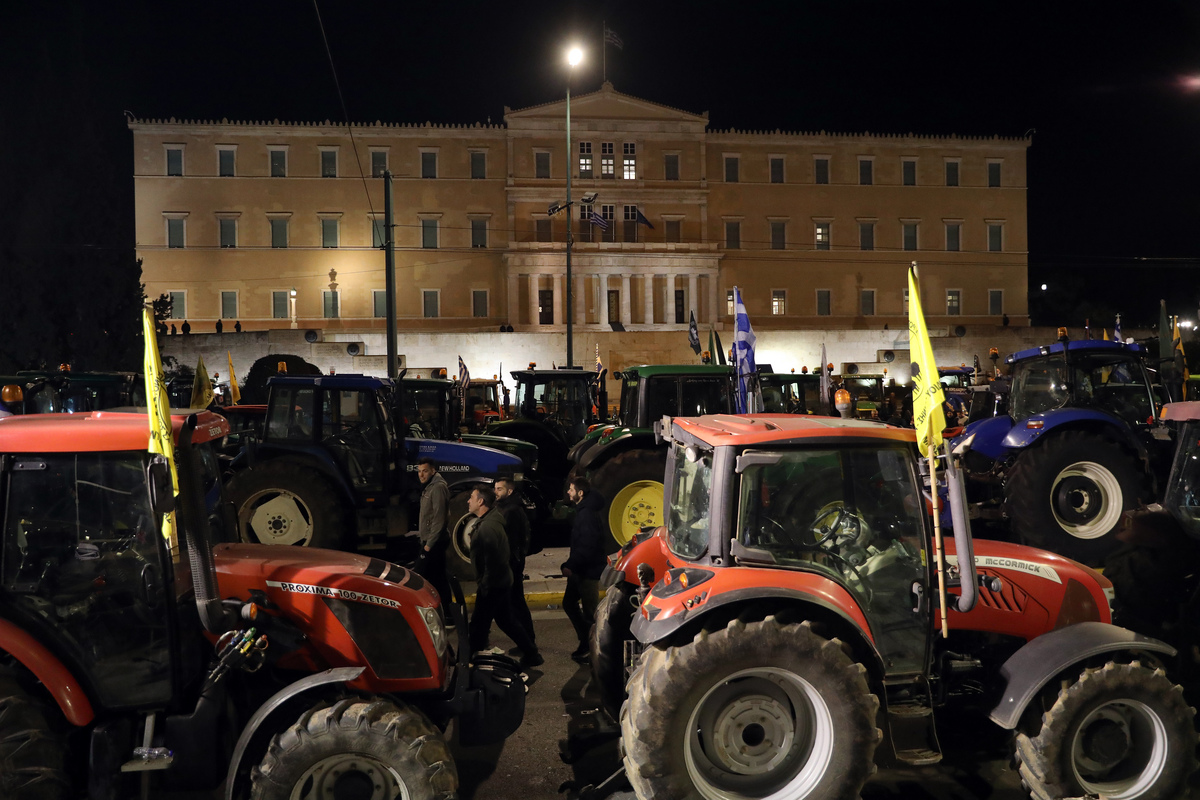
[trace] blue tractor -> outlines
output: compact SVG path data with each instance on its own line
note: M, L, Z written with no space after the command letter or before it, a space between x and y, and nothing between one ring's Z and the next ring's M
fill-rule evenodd
M1156 419L1166 395L1147 363L1145 350L1137 344L1095 340L1070 341L1064 336L1056 343L1017 352L1005 359L1011 370L1006 412L970 423L959 438L974 436L967 462L969 476L975 479L973 499L999 494L1012 529L1021 542L1060 553L1089 565L1098 566L1117 544L1115 535L1124 511L1155 495L1169 468L1172 444L1168 430Z

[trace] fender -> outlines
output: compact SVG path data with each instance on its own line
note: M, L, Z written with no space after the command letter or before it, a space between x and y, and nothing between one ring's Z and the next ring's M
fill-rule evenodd
M610 459L628 450L640 448L647 449L657 449L652 430L641 428L617 428L609 431L592 447L584 455L578 466L584 470L597 469Z
M975 437L971 445L971 451L984 455L993 462L1002 459L1007 453L1005 442L1014 423L1012 419L1005 415L982 420L968 424L960 435L952 440L952 445L956 446L961 441L974 433Z
M637 567L642 564L647 564L653 571L651 585L658 581L670 566L664 542L658 532L666 529L661 527L655 531L638 533L616 554L609 557L609 562L605 567L600 580L602 588L607 588L624 582L636 590L640 585L637 575Z
M1114 625L1097 622L1083 622L1047 633L1032 640L1011 656L1002 666L999 675L1004 684L1003 696L989 715L991 720L1003 728L1010 730L1015 728L1029 703L1044 686L1063 670L1102 653L1137 651L1161 653L1169 657L1175 655L1176 650L1168 644Z
M26 631L7 620L0 618L0 647L33 673L52 695L66 718L71 724L80 727L90 724L95 718L94 710L87 696L73 674L49 650Z
M365 671L365 666L336 668L308 676L285 687L275 694L260 707L246 725L238 739L231 760L225 783L225 800L233 800L238 783L237 778L240 765L253 738L265 721L288 701L305 693L326 685L353 681Z
M1126 424L1110 414L1090 409L1068 408L1032 415L1025 422L1014 424L1002 443L1007 450L1020 450L1026 448L1043 439L1052 431L1101 427L1116 440L1132 448L1144 462L1149 456L1145 446L1131 432ZM1042 428L1030 428L1029 423L1042 422Z
M421 458L430 458L439 464L439 470L448 481L452 476L457 483L468 477L473 479L498 477L502 475L511 476L521 472L523 468L522 460L513 454L493 448L461 442L421 439L408 439L405 443L411 469L415 471L417 461Z

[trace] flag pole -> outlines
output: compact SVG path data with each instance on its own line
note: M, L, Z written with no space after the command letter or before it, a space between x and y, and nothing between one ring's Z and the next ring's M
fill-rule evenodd
M940 522L940 513L938 487L936 473L936 447L930 438L928 454L931 480L931 494L935 539L935 550L939 589L939 600L941 612L941 630L943 638L948 638L947 597L944 553L943 544L943 534Z
M607 33L606 19L602 23L602 82L607 82L606 73L606 59Z

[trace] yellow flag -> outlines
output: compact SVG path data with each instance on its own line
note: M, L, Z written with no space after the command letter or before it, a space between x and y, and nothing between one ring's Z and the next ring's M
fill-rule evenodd
M233 404L238 404L241 398L240 391L232 362L231 352L227 351L229 371L230 398Z
M202 357L199 357L194 378L192 395L189 404L189 408L206 408L213 402L214 396L211 379L206 370Z
M1189 372L1187 368L1177 316L1173 320L1173 354L1176 366L1182 377L1183 384L1186 394L1186 389L1189 378Z
M943 407L944 397L932 348L921 305L920 294L915 261L909 269L909 328L914 424L921 453L926 456L943 441L942 432L946 426Z
M170 416L170 406L156 337L154 317L151 309L147 305L144 309L143 320L145 345L144 360L145 392L147 401L150 433L148 450L166 458L171 476L173 493L178 496L179 487L174 454L174 441ZM162 533L174 552L176 544L174 524L175 518L173 513L163 518Z

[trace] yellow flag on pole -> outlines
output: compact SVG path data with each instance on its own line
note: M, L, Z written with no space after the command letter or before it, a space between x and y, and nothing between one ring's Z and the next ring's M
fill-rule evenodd
M214 396L211 379L208 374L202 357L199 357L194 377L193 389L189 405L190 408L206 408L213 402Z
M1178 321L1178 317L1173 317L1173 355L1177 371L1180 373L1184 388L1183 393L1185 396L1189 377L1189 372L1186 363Z
M167 460L171 476L173 493L178 496L179 487L174 454L174 441L170 416L170 406L156 337L154 316L149 306L144 308L143 321L145 345L144 360L145 391L148 409L149 425L149 452L161 455ZM176 541L174 523L176 516L172 513L165 516L162 525L162 533L174 552Z
M912 262L909 272L909 323L912 390L914 425L921 454L927 456L943 441L942 432L946 426L943 407L944 397L921 304L916 262Z
M240 391L232 362L231 352L227 351L229 371L230 398L233 404L238 404L241 398Z

